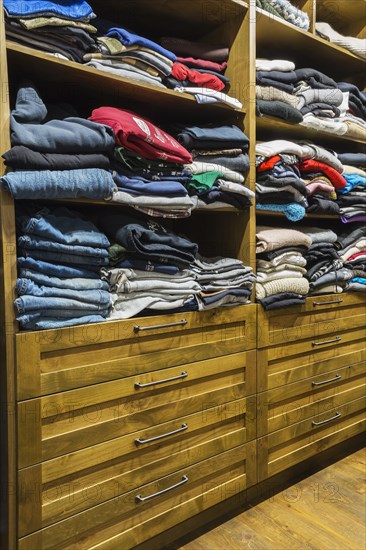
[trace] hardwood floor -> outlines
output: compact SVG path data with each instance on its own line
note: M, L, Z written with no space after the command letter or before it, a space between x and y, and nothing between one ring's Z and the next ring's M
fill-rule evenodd
M366 532L365 523L366 501L365 482L366 460L365 450L361 449L335 463L258 503L249 507L240 514L202 534L198 533L195 539L180 545L173 545L176 550L242 550L246 549L261 550L363 550L366 546Z

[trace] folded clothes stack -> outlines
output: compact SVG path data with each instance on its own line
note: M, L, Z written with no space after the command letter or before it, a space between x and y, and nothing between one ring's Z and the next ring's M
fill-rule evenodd
M301 105L301 100L294 93L297 77L295 71L295 66L293 62L285 60L277 59L272 60L260 58L256 60L256 110L257 116L261 116L266 115L280 118L292 123L298 123L303 120L303 116L300 111Z
M279 211L292 221L297 221L303 218L306 211L327 214L339 214L339 207L335 201L337 197L335 190L346 186L346 181L341 174L343 167L336 155L321 147L311 143L301 142L297 143L284 140L275 140L256 144L257 181L256 185L257 197L256 209L261 210Z
M243 262L237 259L217 257L213 258L206 258L197 253L194 263L191 266L193 272L196 276L197 282L201 285L201 290L198 295L199 305L199 309L204 310L218 307L239 305L248 303L256 278L251 268L243 265Z
M351 271L352 276L348 281L344 290L351 291L366 291L366 228L365 224L355 224L351 232L347 231L346 233L339 234L335 243L338 250L338 253L344 263L344 267Z
M306 260L304 256L311 245L311 238L301 231L276 227L258 226L256 235L257 271L256 298L266 310L304 303L304 297L309 293L309 284L306 278Z
M308 206L307 197L307 190L305 184L301 178L300 172L297 165L298 161L298 157L285 149L291 149L291 147L283 146L280 154L265 158L261 155L257 154L256 196L257 204L257 209L262 209L276 211L282 211L286 217L292 221L297 221L304 217L306 207Z
M348 282L352 277L352 272L343 266L343 262L338 253L335 244L337 239L337 235L333 230L314 227L303 227L299 230L311 239L311 245L304 255L307 262L307 273L305 275L309 282L309 289L311 294L341 293L345 288Z
M174 53L164 48L154 41L126 29L113 22L98 17L95 22L98 31L97 36L97 49L84 55L84 61L86 65L119 76L143 82L155 86L165 88L166 84L162 82L171 74L176 58Z
M89 221L82 218L76 213L62 207L51 210L47 208L31 211L25 208L17 216L17 225L20 235L18 239L18 276L16 288L19 297L14 302L18 320L22 328L32 330L55 328L60 328L73 325L104 321L108 314L111 303L108 284L100 279L99 271L102 266L107 266L109 262L108 252L109 240Z
M100 223L113 242L109 250L112 268L102 269L102 278L110 284L113 306L108 319L125 319L141 313L148 314L167 311L172 312L202 310L215 307L239 305L248 301L253 284L254 277L250 268L246 268L240 261L227 258L206 258L198 255L198 246L186 238L173 233L154 221L135 218L118 214L112 214L107 217L101 216Z
M150 121L132 112L112 107L101 107L92 111L89 120L109 126L113 129L117 146L114 152L116 160L112 163L114 180L118 190L113 195L112 201L122 203L133 207L152 216L165 217L184 217L189 216L195 204L189 196L186 187L190 183L191 173L184 168L185 163L191 163L192 158L189 152L170 135L159 128Z
M346 186L337 192L338 196L337 201L341 215L341 221L345 223L354 222L366 222L366 162L363 162L363 168L350 164L343 164L343 176L346 181ZM360 157L366 157L366 155L361 153ZM346 163L347 154L344 154L345 160ZM361 159L357 164L362 164Z
M31 86L18 89L15 108L11 113L10 121L12 149L2 155L10 171L0 179L4 187L15 199L76 198L106 199L113 197L114 185L112 175L108 169L110 165L108 154L114 147L114 135L110 127L95 123L76 116L68 116L58 108L58 118L53 119L51 114L52 110L48 110L35 89Z
M208 125L204 126L176 126L174 131L177 139L190 153L193 159L191 163L184 165L193 178L188 182L188 190L191 196L196 202L196 206L202 208L217 208L230 206L242 209L251 205L250 198L254 197L254 193L244 185L245 179L249 170L249 158L248 153L249 141L246 135L235 125Z
M308 15L306 12L302 11L296 7L287 0L256 0L256 5L260 8L302 29L308 31L310 24L310 20Z
M163 82L169 88L175 89L177 91L189 93L193 95L198 103L223 103L231 107L239 109L242 107L242 103L236 99L226 94L230 85L229 78L223 75L226 68L229 54L229 48L225 47L219 47L213 44L201 42L196 42L180 38L172 37L163 37L160 42L164 47L173 52L176 56L176 60L172 67L171 74L164 78Z
M366 59L366 39L363 39L350 36L344 36L333 29L329 23L323 22L316 22L315 26L317 35L329 41L350 51L361 58Z
M6 38L16 42L48 53L63 59L83 63L83 57L87 52L91 52L97 49L95 38L96 29L92 23L95 16L89 4L84 0L70 0L58 1L30 0L24 1L4 0Z

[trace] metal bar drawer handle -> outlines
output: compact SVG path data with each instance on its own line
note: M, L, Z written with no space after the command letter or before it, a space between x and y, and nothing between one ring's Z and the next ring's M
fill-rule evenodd
M337 299L335 300L329 301L317 302L313 302L313 306L315 307L316 306L327 305L341 303L344 301L341 299Z
M315 346L323 345L332 343L339 342L341 339L341 337L337 336L333 339L321 342L312 342L312 345Z
M319 422L317 422L313 421L312 424L314 426L319 426L328 423L337 419L342 416L341 413L337 412L336 413L333 417L332 417L326 420Z
M173 381L186 378L189 374L185 371L183 371L180 375L166 379L155 381L154 381L147 383L142 383L138 382L134 384L135 388L137 389L144 388L170 382Z
M183 326L187 324L187 320L184 319L178 322L170 323L159 325L157 325L142 327L138 325L135 325L133 329L135 331L133 332L138 332L150 330L160 329L172 327L177 326Z
M341 375L337 374L334 378L319 382L312 382L312 385L315 386L319 386L336 381L341 379L342 377Z
M143 497L140 495L135 496L135 500L137 503L141 503L166 493L177 488L181 486L189 481L189 477L187 475L183 475L181 481L171 486L156 493Z
M159 440L184 431L188 429L188 425L184 422L181 427L173 431L157 436L147 439L142 440L144 439L137 438L135 441L136 445L140 445L148 443Z

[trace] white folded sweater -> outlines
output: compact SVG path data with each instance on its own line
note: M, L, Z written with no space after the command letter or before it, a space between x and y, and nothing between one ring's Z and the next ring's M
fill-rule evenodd
M350 51L361 58L366 59L366 39L359 39L359 38L343 36L333 29L328 23L324 22L316 22L316 29L322 36L326 38L331 42L346 49Z
M299 278L287 278L279 280L276 280L264 283L256 283L256 299L262 299L267 296L285 292L290 292L299 294L304 295L308 294L309 290L309 282L303 277Z

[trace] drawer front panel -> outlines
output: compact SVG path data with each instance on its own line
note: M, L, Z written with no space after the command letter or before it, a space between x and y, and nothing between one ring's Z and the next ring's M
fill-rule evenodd
M264 347L282 343L298 342L303 339L312 338L316 339L327 334L335 335L340 331L355 328L364 327L366 318L365 299L362 295L345 295L340 296L335 295L307 298L305 305L282 309L280 313L276 310L266 312L260 307L258 311L258 347Z
M18 378L17 383L17 392L18 400L22 400L132 376L166 368L190 364L190 363L256 348L256 305L250 304L242 307L230 308L230 312L220 309L205 312L189 313L185 316L175 314L121 321L101 323L55 331L51 330L17 334L16 339L16 354Z
M188 376L168 383L146 388L136 388L135 384L145 380L139 376L119 381L110 388L110 384L93 386L84 390L77 390L22 402L18 406L19 464L23 467L85 448L140 430L154 429L161 433L160 424L239 399L247 393L247 374L252 393L255 386L255 353L248 352L202 362L187 366L185 372ZM164 371L153 375L156 380L165 376ZM175 369L171 374L181 376L182 370Z
M236 403L231 406L233 416L222 422L208 422L208 426L196 430L192 433L182 433L183 441L178 438L171 438L154 445L126 452L117 458L94 465L84 457L83 465L75 460L67 468L63 468L65 457L20 470L19 475L19 500L20 504L19 531L23 535L41 528L108 500L175 471L245 443L247 439L246 430L243 426L243 403ZM122 440L119 447L123 449L131 442ZM27 517L27 510L32 510L32 517ZM34 487L39 487L36 495L34 491ZM208 413L213 416L213 412Z
M259 481L263 480L284 470L339 443L360 433L365 429L365 414L366 400L365 396L360 399L352 401L321 413L317 416L282 429L260 438L258 442L259 463L258 470Z
M342 369L338 369L327 374L258 394L258 436L263 435L296 423L307 418L315 417L322 412L330 411L345 403L363 397L366 393L366 361Z
M323 349L316 348L312 353L304 353L272 358L277 352L271 349L264 349L258 350L257 356L258 368L258 391L260 392L272 389L312 377L316 377L329 372L335 369L345 367L359 363L366 360L366 351L364 341L361 339L351 342L341 342L336 344L333 348L327 346Z
M197 513L196 506L190 506L191 510L188 514L187 503L203 502L202 497L213 490L217 493L216 502L219 502L243 490L255 481L255 441L250 444L242 445L191 466L187 466L171 475L162 476L158 480L140 487L87 510L21 539L19 545L19 550L39 547L45 550L56 548L67 548L90 549L112 539L117 548L129 548L127 535L132 530L149 522L155 526L156 533L169 527L169 523L164 521L164 515L180 509L185 510L182 520ZM212 506L215 500L208 498L205 507ZM226 494L221 489L229 484L231 491ZM152 537L151 530L146 538Z

